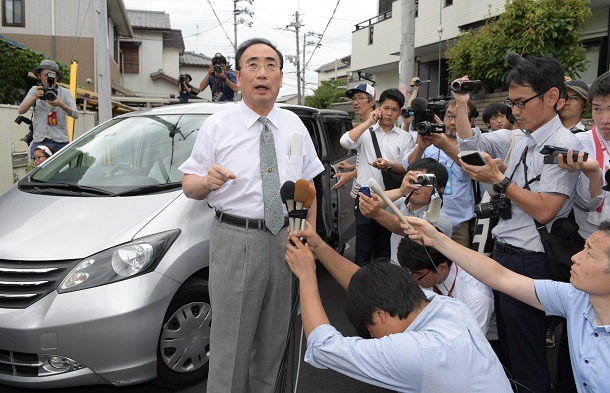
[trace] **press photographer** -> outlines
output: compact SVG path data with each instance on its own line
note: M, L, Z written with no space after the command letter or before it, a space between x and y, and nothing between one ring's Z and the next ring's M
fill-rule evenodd
M192 86L190 85L191 77L189 73L179 75L178 87L179 97L180 103L188 103L189 98L192 90Z
M234 95L238 90L236 75L233 71L227 69L227 60L222 54L216 53L212 60L212 65L210 65L208 73L201 82L198 91L203 92L209 85L212 93L212 101L231 101L234 99Z
M470 244L471 236L469 228L469 222L474 216L474 192L470 178L463 172L459 163L456 133L456 102L453 100L446 102L443 96L429 101L419 97L413 100L411 106L413 110L414 124L417 130L417 146L403 162L403 166L407 167L411 163L421 158L429 157L439 161L447 168L451 180L446 187L444 195L444 203L442 209L451 219L453 233L452 238L459 243L468 247ZM478 113L473 103L469 103L469 118L471 127ZM444 121L440 120L443 115Z
M33 137L30 147L30 156L33 157L35 148L40 144L50 147L56 151L68 144L69 140L67 125L67 115L77 119L79 115L74 99L69 90L56 84L63 79L58 64L51 60L42 60L33 72L40 80L40 84L31 88L18 108L18 113L23 116L31 107L33 111Z

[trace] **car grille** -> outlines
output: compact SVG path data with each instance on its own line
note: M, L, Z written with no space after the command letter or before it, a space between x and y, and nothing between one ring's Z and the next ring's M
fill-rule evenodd
M0 308L26 308L48 294L55 289L68 272L79 260L41 261L24 261L0 260Z
M42 365L39 361L37 354L30 354L14 352L4 350L0 350L0 374L19 376L38 376L38 368Z

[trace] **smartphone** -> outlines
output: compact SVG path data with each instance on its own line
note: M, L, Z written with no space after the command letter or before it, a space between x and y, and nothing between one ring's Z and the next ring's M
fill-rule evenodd
M459 158L466 163L470 165L482 166L486 165L486 161L485 159L480 152L472 150L467 150L469 151L463 151L458 154Z
M567 152L568 149L561 147L549 145L544 145L544 146L540 151L541 154L553 154L555 151L560 150L566 152Z
M360 192L369 197L371 197L371 195L370 188L367 186L361 186L359 190L359 192Z
M558 164L558 154L562 154L564 163L567 163L567 150L555 150L553 154L547 155L544 156L543 163L546 164ZM577 162L578 158L579 151L573 151L573 161ZM585 152L583 156L583 161L587 161L588 155L589 154Z

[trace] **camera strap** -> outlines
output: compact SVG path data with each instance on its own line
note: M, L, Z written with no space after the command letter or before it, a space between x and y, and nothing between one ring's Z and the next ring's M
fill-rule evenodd
M513 171L513 172L509 178L512 182L513 177L515 174L520 164L522 163L524 167L524 178L526 183L524 184L523 188L529 191L531 191L529 185L536 181L540 180L541 176L540 174L530 180L528 180L528 174L527 176L528 168L526 161L526 158L529 147L527 145L523 152L518 163L515 167Z

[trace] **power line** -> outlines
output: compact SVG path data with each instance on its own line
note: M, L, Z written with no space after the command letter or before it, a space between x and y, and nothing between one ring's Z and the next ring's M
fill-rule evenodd
M221 22L218 17L214 8L210 0L207 0L207 1L211 8L214 15L226 37L228 39L232 46L236 46L235 45L230 38L226 32Z
M306 68L311 60L318 46L320 45L326 31L330 24L333 19L337 9L340 3L340 0L337 0L337 3L333 12L324 30L321 35L319 40L311 54L309 59L305 65L304 64L304 68Z

